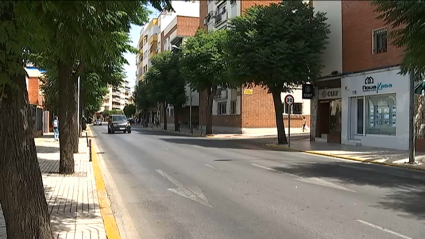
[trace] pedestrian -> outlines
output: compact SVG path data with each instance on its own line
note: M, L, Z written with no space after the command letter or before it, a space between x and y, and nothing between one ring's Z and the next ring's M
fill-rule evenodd
M59 140L59 121L57 116L55 116L55 118L52 123L54 134L54 140L57 141Z
M306 128L306 119L304 115L303 117L303 121L302 132L305 132Z

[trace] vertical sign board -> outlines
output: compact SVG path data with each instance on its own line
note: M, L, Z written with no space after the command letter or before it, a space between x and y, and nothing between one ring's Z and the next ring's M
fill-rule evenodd
M303 84L302 87L302 99L313 99L314 93L314 89L312 84Z
M286 105L287 103L288 107L288 147L290 147L290 121L291 117L290 117L292 106L294 102L294 97L290 94L289 94L285 96L284 101Z

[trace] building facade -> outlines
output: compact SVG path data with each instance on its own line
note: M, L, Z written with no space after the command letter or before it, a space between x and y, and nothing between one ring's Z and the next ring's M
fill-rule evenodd
M27 89L28 93L28 99L30 106L30 113L31 121L33 125L33 133L34 137L38 137L43 135L43 133L47 133L52 131L51 123L51 119L53 119L53 115L49 111L45 110L44 103L44 97L40 89L42 84L41 77L43 77L43 72L29 64L25 69L27 73L26 80Z
M277 134L276 126L274 105L272 95L260 87L255 87L252 89L246 89L241 87L236 89L219 88L213 102L213 133L233 133L256 134ZM228 19L241 15L244 10L255 5L267 5L271 3L278 3L281 1L210 1L200 1L200 28L208 31L226 29L228 24ZM305 116L308 126L310 122L310 100L306 100L302 99L301 90L301 86L291 93L295 99L295 104L291 116L291 128L302 128L303 120ZM205 123L206 95L203 91L200 95L200 105L199 120L203 126ZM284 121L286 127L288 124L288 107L284 108ZM287 95L282 93L282 100Z
M378 14L369 1L313 1L313 5L317 11L326 12L331 29L328 47L324 55L325 69L320 80L315 83L315 97L312 101L311 116L311 140L345 144L350 145L358 145L406 150L408 149L409 122L409 75L399 75L402 56L402 50L390 44L387 33L392 29L381 20L376 19Z
M105 110L123 110L125 106L129 104L132 96L131 93L130 83L126 80L118 87L108 86L108 93L104 96L103 103L103 104L99 112L103 112Z

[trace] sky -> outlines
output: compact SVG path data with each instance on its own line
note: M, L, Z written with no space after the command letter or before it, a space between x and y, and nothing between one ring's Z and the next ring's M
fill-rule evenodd
M124 69L126 73L126 80L130 81L130 86L133 92L136 82L136 73L137 69L136 62L136 54L126 52L124 56L127 60L129 64L124 66ZM139 38L141 29L142 30L143 26L132 25L131 28L130 33L130 37L132 42L132 46L137 47L138 42ZM157 17L159 13L157 10L151 7L147 8L152 12L149 17L149 21L153 18Z

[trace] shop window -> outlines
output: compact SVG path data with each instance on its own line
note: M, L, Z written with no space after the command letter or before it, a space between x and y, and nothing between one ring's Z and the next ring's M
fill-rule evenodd
M396 124L397 119L396 98L396 94L391 94L387 95L366 96L365 99L366 104L365 106L366 124L366 134L392 135L396 135Z
M387 29L381 29L373 31L373 53L376 54L387 52Z
M236 101L231 101L231 107L230 112L231 110L230 114L236 114L236 105L237 107Z
M330 103L330 131L337 131L337 132L341 131L341 113L342 101L340 100L332 100Z
M363 128L364 110L364 106L363 102L364 100L363 98L359 98L358 100L357 98L357 134L359 134L363 135Z
M294 103L291 107L292 109L291 114L299 114L301 115L302 113L303 103ZM289 105L285 104L284 105L284 114L289 114Z
M226 115L227 113L227 102L221 102L217 104L217 108L218 110L217 114L220 115Z

